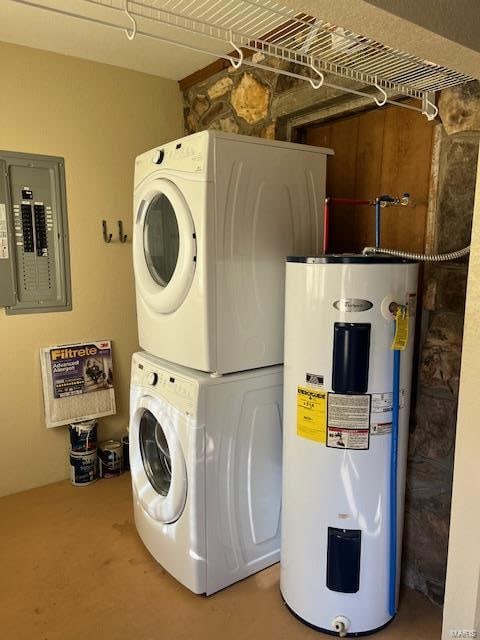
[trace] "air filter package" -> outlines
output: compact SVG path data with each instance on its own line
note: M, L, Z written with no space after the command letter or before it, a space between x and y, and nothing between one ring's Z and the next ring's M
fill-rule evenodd
M113 377L111 341L103 341L62 345L44 348L40 350L46 423L48 428L64 425L78 421L111 415L116 412Z

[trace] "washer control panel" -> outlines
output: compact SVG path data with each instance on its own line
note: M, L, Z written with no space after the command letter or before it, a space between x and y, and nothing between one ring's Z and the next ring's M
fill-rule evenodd
M158 380L158 374L152 371L148 373L147 377L147 381L148 385L153 386L154 386L157 384Z
M177 376L170 372L152 368L144 364L143 385L148 388L154 389L156 394L160 395L177 409L192 414L195 404L197 385L193 381Z

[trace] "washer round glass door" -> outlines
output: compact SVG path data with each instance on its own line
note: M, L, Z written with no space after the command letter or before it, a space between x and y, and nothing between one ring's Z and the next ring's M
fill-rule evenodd
M181 413L177 415L173 407L164 407L161 401L146 395L140 402L134 413L131 428L130 463L133 483L136 494L144 510L154 519L166 523L174 522L180 517L185 505L187 490L187 477L185 460L177 434L178 424L174 424L175 419L182 420Z
M182 304L190 288L195 271L196 249L195 229L189 208L181 192L172 181L162 178L158 178L147 183L135 197L137 213L134 228L133 248L134 266L137 288L144 301L155 311L161 313L172 313Z
M150 411L146 410L140 419L139 430L139 438L141 455L145 471L150 482L155 490L162 496L167 496L172 482L172 460L165 433L160 423Z

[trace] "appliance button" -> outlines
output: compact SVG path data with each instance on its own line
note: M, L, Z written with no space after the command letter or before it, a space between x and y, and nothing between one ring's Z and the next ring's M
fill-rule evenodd
M152 158L152 162L155 164L160 164L162 163L164 159L165 153L162 149L158 149L153 152Z
M154 372L150 372L147 377L147 381L149 385L154 386L157 384L158 380L158 374Z

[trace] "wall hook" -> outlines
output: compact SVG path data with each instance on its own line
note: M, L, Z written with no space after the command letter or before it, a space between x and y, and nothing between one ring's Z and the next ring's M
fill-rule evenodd
M311 58L310 61L310 68L319 76L319 80L314 80L313 78L309 78L309 81L311 85L314 89L318 89L323 85L324 81L324 75L322 71L315 66L313 58Z
M386 91L378 84L377 77L375 80L374 86L380 91L383 96L383 99L380 99L375 96L374 97L375 103L380 107L386 104L387 100L388 97Z
M127 240L127 235L123 233L123 222L122 220L118 220L118 227L119 239L121 243L125 243Z
M112 234L110 233L109 235L107 232L107 224L106 220L102 220L103 238L105 243L110 243L112 239Z
M131 41L135 38L137 31L137 25L136 21L132 15L130 13L128 7L128 0L125 0L125 3L124 12L130 20L132 24L132 29L131 33L128 29L124 29L126 35L129 40Z
M422 113L426 116L428 121L434 120L437 116L439 111L437 106L431 101L425 92L422 99Z
M229 56L229 60L234 69L239 69L243 62L244 56L243 50L236 45L233 40L233 34L231 30L230 29L229 35L230 33L230 44L234 50L238 53L238 58L237 60L231 56Z

